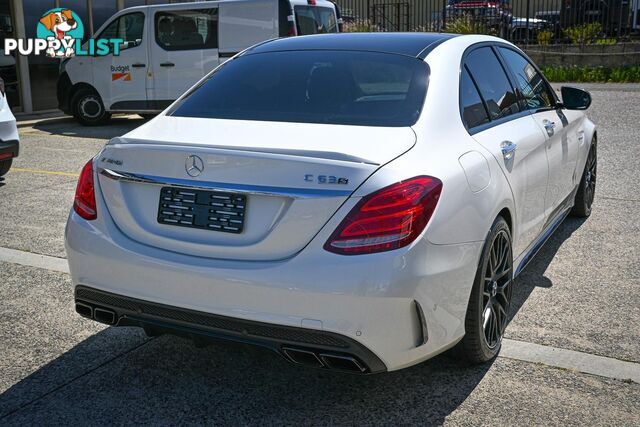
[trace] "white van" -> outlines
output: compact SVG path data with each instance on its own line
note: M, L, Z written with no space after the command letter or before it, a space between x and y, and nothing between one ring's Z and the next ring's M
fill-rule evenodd
M225 0L135 7L119 11L97 31L95 38L124 39L119 55L73 57L62 62L57 94L60 109L74 116L85 125L104 124L114 112L132 112L144 115L152 115L163 110L189 88L222 62L254 44L274 38L309 34L339 32L341 22L338 8L329 0Z

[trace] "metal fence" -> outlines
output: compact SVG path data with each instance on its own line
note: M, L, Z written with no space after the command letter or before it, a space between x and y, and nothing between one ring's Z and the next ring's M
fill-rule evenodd
M636 35L640 26L640 0L333 0L341 9L345 23L345 31L440 31L460 33L480 33L496 35L515 42L544 44L567 43L585 44L596 43L606 44L629 39Z

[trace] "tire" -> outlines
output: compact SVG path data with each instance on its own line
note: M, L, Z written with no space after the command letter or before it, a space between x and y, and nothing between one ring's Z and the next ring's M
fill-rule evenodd
M89 126L99 126L107 123L111 117L110 113L106 112L104 105L99 95L93 90L86 88L82 88L75 93L71 101L71 106L74 116L82 125Z
M513 276L513 265L512 246L510 230L507 223L501 216L494 221L485 243L474 282L467 310L465 321L465 335L455 349L457 356L472 364L484 363L496 357L500 349L504 332L508 322L512 296Z
M597 169L597 145L595 137L591 145L583 173L577 191L574 202L574 205L571 211L571 215L577 217L586 218L590 216L592 210L592 206L595 196Z
M8 173L11 167L12 163L12 159L7 159L9 160L0 161L0 177L3 176Z

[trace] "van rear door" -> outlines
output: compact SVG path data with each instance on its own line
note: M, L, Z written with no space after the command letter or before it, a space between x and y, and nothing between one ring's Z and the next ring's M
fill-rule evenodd
M220 9L219 31L220 53L222 60L230 57L243 50L260 42L279 37L278 18L279 14L278 1L248 0L240 2L220 2Z
M172 7L153 9L149 21L152 28L153 39L149 41L151 56L151 70L153 77L153 86L149 90L150 105L155 109L159 110L163 109L176 99L219 64L218 41L219 10L216 4L204 6Z
M293 9L297 35L305 35L327 33L335 33L339 32L338 23L338 18L335 5L328 1L324 0L291 0Z

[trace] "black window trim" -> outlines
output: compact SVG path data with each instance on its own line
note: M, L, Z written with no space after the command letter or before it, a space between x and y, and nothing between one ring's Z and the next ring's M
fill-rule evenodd
M204 50L208 51L213 50L219 50L220 46L219 39L220 41L220 15L219 6L212 5L207 7L202 6L200 7L195 7L187 9L162 9L154 11L152 20L153 24L154 40L157 46L163 50L168 52L187 51ZM218 46L211 48L196 47L168 49L160 43L157 25L157 18L158 14L185 11L206 10L210 10L214 8L217 12L218 25L216 26Z
M510 45L500 43L496 43L493 47L501 62L503 62L503 66L508 70L508 76L516 86L517 94L522 106L526 109L526 99L520 90L517 83L517 78L511 69L507 64L499 48L504 48L521 55L528 63L532 65L535 70L541 77L547 89L552 95L552 101L553 105L550 107L542 107L530 110L533 114L541 112L552 111L557 110L558 108L559 101L554 90L544 75L536 64L522 51Z
M108 28L115 22L127 16L134 15L138 14L143 16L143 29L142 34L141 43L135 46L126 49L136 48L142 46L143 42L145 39L145 33L147 22L147 17L145 13L141 11L137 10L121 14L110 21L105 25L103 30L99 34L94 37L96 39L100 39L106 30ZM113 51L108 54L113 55ZM122 48L121 46L121 50L125 50Z
M461 78L463 67L466 68L482 101L486 111L488 111L486 101L476 84L475 78L466 65L466 59L471 52L483 47L489 47L496 56L505 74L510 85L516 96L520 97L520 92L514 84L510 69L506 68L502 58L497 51L496 46L498 45L502 46L502 43L490 42L479 42L468 47L464 52L461 59L458 84L459 88L459 110L460 118L466 128L463 114L461 98L462 94L461 88L462 80ZM518 105L520 112L496 119L492 119L488 113L489 122L467 129L468 133L472 135L513 120L532 115L532 110L522 109L522 105L519 100Z

